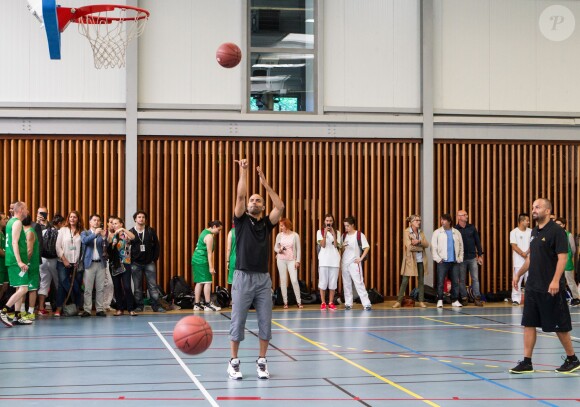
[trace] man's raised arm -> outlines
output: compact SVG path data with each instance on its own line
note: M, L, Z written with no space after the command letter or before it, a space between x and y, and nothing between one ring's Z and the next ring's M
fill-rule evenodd
M246 209L247 182L247 173L248 163L247 159L243 159L234 161L239 164L240 170L240 177L238 182L236 202L234 212L235 217L239 218L245 213Z
M261 184L263 185L271 199L274 205L274 207L269 215L270 222L275 225L278 223L281 218L285 208L284 204L277 193L270 187L266 179L264 174L258 165L257 170Z

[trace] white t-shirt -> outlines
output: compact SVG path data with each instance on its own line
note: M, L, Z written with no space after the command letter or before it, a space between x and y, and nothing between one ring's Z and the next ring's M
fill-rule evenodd
M326 247L321 247L319 254L318 252L319 267L340 267L340 254L338 250L334 244L334 236L330 233L326 231ZM318 230L316 240L319 245L323 238L321 230ZM337 238L337 245L341 245L341 238L340 231L336 230Z
M510 244L515 243L523 252L527 252L530 246L531 235L532 229L528 228L524 231L522 231L517 227L510 232ZM520 255L512 250L513 256L513 267L522 267L526 259Z
M344 240L343 245L345 248L342 257L342 261L343 265L347 265L352 263L358 257L362 254L358 245L357 236L357 232L351 234L347 234ZM361 232L361 241L363 250L368 247L370 247L365 235Z

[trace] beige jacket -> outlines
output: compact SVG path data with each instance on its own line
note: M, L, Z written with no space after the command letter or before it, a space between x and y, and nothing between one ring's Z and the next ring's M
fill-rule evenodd
M421 241L420 246L413 246L411 243L412 239L411 232L411 228L406 228L403 234L403 259L401 269L401 275L406 276L418 276L417 263L415 253L418 252L422 252L423 258L423 265L424 275L428 275L428 262L425 249L429 247L429 244L422 230L419 237Z
M447 234L442 226L433 233L431 244L431 249L433 260L437 263L447 260ZM458 263L463 263L464 252L462 236L458 230L454 228L451 228L453 237L454 244L455 262Z

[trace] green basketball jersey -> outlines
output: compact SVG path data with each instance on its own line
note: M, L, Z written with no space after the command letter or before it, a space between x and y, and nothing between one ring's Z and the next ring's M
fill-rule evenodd
M568 241L568 252L567 261L565 267L565 271L574 271L574 260L573 262L574 253L572 253L572 249L571 247L569 237L570 239L571 232L570 232L566 230L566 233Z
M17 266L17 261L14 253L12 239L12 230L14 223L19 219L15 218L11 218L8 223L6 227L6 233L5 250L6 254L5 263L7 267L13 266ZM27 247L25 233L22 228L19 238L18 243L18 247L20 255L22 262L26 264L28 259L27 252Z
M29 267L34 270L38 270L40 266L39 242L39 240L36 231L32 227L25 231L26 234L31 233L33 234L35 238L32 255L29 261Z
M1 246L4 251L6 242L5 234L0 229L0 248ZM4 271L7 270L5 263L5 257L0 257L0 271Z
M199 236L197 244L192 257L192 264L208 264L208 257L207 248L206 244L204 240L207 235L212 233L208 229L204 229ZM215 240L214 243L215 245Z
M236 263L236 243L235 228L231 228L231 246L229 260L229 271L233 273L235 269Z

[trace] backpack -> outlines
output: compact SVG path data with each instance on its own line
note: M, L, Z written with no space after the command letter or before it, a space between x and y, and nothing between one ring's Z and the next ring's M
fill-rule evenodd
M362 247L362 240L361 236L362 234L360 230L357 230L357 241L360 252L360 255L362 255L364 251ZM347 235L346 231L342 236L342 240L343 244ZM368 258L369 257L368 255L364 257L361 262L365 262Z
M384 301L384 296L374 288L372 288L367 291L370 303L372 304L383 303Z
M43 236L41 252L41 256L47 259L54 259L58 257L56 250L56 243L58 236L58 229L49 226Z
M435 303L437 302L437 291L433 287L428 285L424 285L424 299L426 302Z
M304 280L299 280L300 295L302 304L311 304L316 303L317 299L315 294L310 292L306 283ZM277 287L274 293L273 297L274 301L274 305L284 305L281 287ZM295 294L292 286L290 285L287 290L288 301L288 305L296 305L297 303Z
M419 290L416 286L415 288L413 288L409 295L413 300L418 301L419 301Z
M475 302L475 297L474 295L472 286L467 286L466 289L467 294L468 302L473 303Z
M195 297L192 295L182 295L179 297L175 298L174 303L182 309L193 309L193 308L195 301Z
M188 285L183 276L174 276L170 281L170 293L171 297L176 304L181 306L176 300L181 297L186 296L194 296L194 292L192 288Z
M225 288L218 286L217 286L215 290L215 302L219 307L224 308L229 307L231 303L231 296L229 292Z

